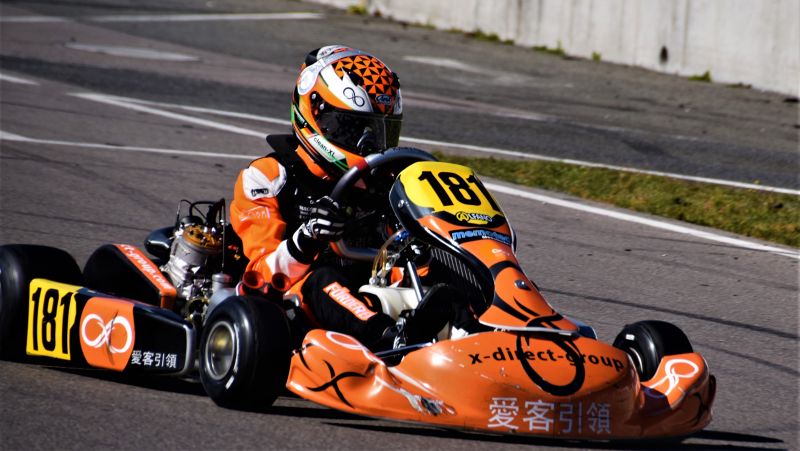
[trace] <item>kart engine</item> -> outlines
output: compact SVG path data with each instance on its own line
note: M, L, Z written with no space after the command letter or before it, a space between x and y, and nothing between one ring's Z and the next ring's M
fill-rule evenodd
M231 285L232 277L222 272L224 257L223 253L225 237L225 202L223 198L217 202L190 202L182 200L178 210L169 259L161 268L176 288L179 301L183 301L182 312L187 318L192 319L198 314L200 318L204 313L209 299L215 290ZM185 203L189 203L189 215L181 216L182 208ZM205 214L200 210L200 206L209 206Z

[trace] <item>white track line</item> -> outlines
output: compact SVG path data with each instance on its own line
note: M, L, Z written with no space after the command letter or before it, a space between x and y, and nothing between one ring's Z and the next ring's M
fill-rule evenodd
M195 56L172 52L168 52L145 48L122 46L99 45L72 43L66 43L65 47L76 50L122 57L168 61L181 62L199 61L199 58Z
M0 16L0 23L58 23L67 22L68 20L62 17L48 16L32 16Z
M187 22L210 21L250 21L273 20L306 20L321 19L325 15L318 13L297 12L293 13L262 13L240 14L177 14L169 15L117 15L81 17L77 19L100 23L121 22ZM11 23L51 23L66 22L70 20L64 17L42 16L6 16L0 18L0 22Z
M99 16L89 17L88 20L92 22L192 22L254 20L298 20L321 19L325 16L321 14L315 13L257 13L253 14L180 14L158 15L130 15L108 16Z
M39 139L26 137L6 132L0 130L0 141L6 141L23 142L46 145L62 146L117 151L125 151L175 155L236 159L251 160L258 158L263 155L251 155L231 154L215 152L208 152L157 148L133 146L122 146L94 143L79 142Z
M565 159L504 149L481 146L454 143L410 137L402 137L401 140L409 143L458 149L490 154L501 155L534 160L555 162L586 167L598 168L665 177L696 182L720 185L746 189L780 193L800 196L800 190L760 185L735 181L694 176L611 165L571 159ZM119 102L158 106L227 117L239 118L281 125L290 125L289 121L282 119L229 111L158 102L124 97L91 94ZM81 96L86 94L72 94Z
M14 83L28 85L39 85L39 83L37 82L13 76L8 75L0 72L0 81L4 81Z
M576 202L569 201L494 184L490 184L492 189L516 196L539 201L562 207L635 223L731 245L742 248L769 252L798 259L800 259L800 252L769 246L759 243L704 231L657 220L586 205ZM113 105L192 123L248 136L265 137L264 133L207 120L157 109L138 104L128 99L119 97L88 93L72 94L73 95L85 99ZM223 158L232 158L231 154L222 154ZM236 157L244 159L253 157L240 155ZM224 112L224 116L233 112Z
M148 107L135 103L129 101L119 97L90 93L77 93L72 95L76 97L138 111L182 121L243 135L265 138L266 133L221 123L180 114Z
M295 13L262 13L240 14L194 14L172 15L128 15L106 16L96 16L88 18L90 21L97 22L184 22L207 21L249 21L254 20L258 21L263 20L298 20L321 19L325 15L317 13L306 13L299 12Z
M678 233L748 249L769 252L793 258L800 259L800 252L766 245L746 240L734 238L706 231L640 216L587 205L576 202L564 200L494 183L483 183L487 188L494 192L499 192L562 207L620 220Z
M754 190L796 195L800 195L800 190L760 185L735 181L702 177L632 168L571 159L563 159L541 155L488 147L461 144L457 144L418 138L401 138L406 141L419 144L449 147L484 153L510 156L534 160L555 162L586 167L598 168L614 170L647 175L651 175L696 182L720 185Z
M285 126L292 125L289 120L273 118L258 115L222 110L170 103L151 101L147 100L107 95L105 97L124 102L129 102L144 105L148 105L179 109L181 110L214 115L252 120L262 122Z
M449 69L457 70L470 73L488 75L494 75L498 72L471 65L457 60L444 58L417 56L406 56L402 58L407 61Z
M560 199L494 183L484 183L490 190L544 203L619 220L643 225L659 229L752 250L767 252L800 260L800 252L775 247L683 226L634 215ZM250 155L219 153L131 146L116 146L104 144L40 139L31 138L0 131L0 141L12 141L46 145L78 147L119 152L125 151L190 156L247 160L253 160L261 155Z

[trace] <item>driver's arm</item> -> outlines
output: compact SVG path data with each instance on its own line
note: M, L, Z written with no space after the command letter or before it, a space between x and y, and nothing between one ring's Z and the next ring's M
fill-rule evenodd
M317 252L299 252L292 236L296 231L286 231L286 223L280 213L277 196L286 181L286 171L274 158L261 158L251 163L251 165L240 173L235 185L233 201L231 205L231 225L242 240L245 254L250 259L246 271L258 271L272 287L280 291L286 291L306 274Z

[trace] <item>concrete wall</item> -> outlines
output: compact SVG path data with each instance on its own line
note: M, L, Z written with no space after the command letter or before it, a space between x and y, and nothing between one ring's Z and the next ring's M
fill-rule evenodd
M310 0L339 7L363 6L371 13L379 12L382 16L397 20L433 26L440 29L455 29L496 34L501 40L513 40L517 45L559 48L571 55L589 58L596 52L605 61L639 66L654 70L687 76L704 74L707 70L715 82L749 84L756 88L797 96L800 89L800 0Z

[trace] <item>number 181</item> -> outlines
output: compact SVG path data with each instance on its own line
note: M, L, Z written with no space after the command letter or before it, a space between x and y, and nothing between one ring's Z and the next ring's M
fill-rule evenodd
M435 175L430 171L423 171L418 179L422 181L427 181L439 199L443 206L450 206L454 205L453 198L460 203L467 205L476 206L482 205L483 201L480 197L471 187L471 185L477 188L484 198L495 211L500 211L500 209L486 188L471 174L466 180L458 174L451 172L440 172ZM447 191L442 183L447 186Z

